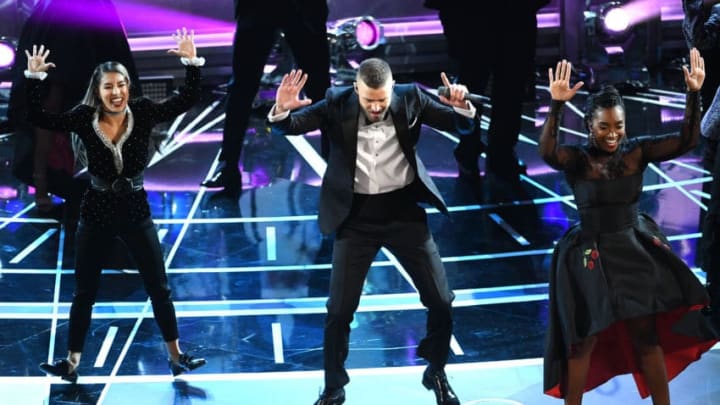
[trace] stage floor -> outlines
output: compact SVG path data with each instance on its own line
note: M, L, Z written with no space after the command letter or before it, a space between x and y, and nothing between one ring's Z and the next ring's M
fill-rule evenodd
M34 208L32 191L11 177L8 167L2 171L3 192L0 209L0 404L311 404L322 388L322 331L328 287L332 239L321 235L316 222L320 179L326 165L319 155L319 132L300 137L271 137L262 128L263 106L259 107L243 155L243 192L237 199L199 186L216 168L223 121L222 94L207 88L201 103L181 118L158 128L175 134L173 143L146 171L145 184L163 248L178 315L182 347L207 359L208 365L174 381L169 372L161 338L133 262L118 248L109 256L76 386L44 375L37 367L40 362L65 355L68 313L73 285L71 238L59 224L60 210L43 216ZM547 275L552 247L577 217L574 201L564 178L538 159L537 141L549 102L546 88L539 84L537 103L526 103L518 154L530 167L517 184L484 177L476 182L459 178L452 153L457 137L425 127L417 150L450 207L449 218L428 208L429 222L455 293L455 326L447 374L463 404L547 404L561 402L542 393L542 356L547 314ZM352 329L348 366L352 380L347 388L347 404L434 404L434 396L420 384L424 362L414 353L425 329L425 312L405 271L388 251L382 250L371 267ZM683 259L694 268L702 183L711 179L699 166L698 151L672 161L649 166L639 207L655 218ZM684 95L663 89L650 89L626 98L629 135L677 133L683 114ZM720 351L712 350L669 385L674 405L720 404ZM631 377L622 375L587 395L587 404L642 404ZM562 136L566 142L582 142L586 132L578 109L566 107ZM13 137L0 142L1 155L12 157ZM573 100L573 106L583 109L585 93ZM697 276L704 282L704 273L695 268Z

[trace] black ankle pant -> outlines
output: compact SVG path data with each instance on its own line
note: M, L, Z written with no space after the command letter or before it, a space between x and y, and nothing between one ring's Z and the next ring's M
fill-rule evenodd
M92 309L96 299L103 262L113 243L112 239L117 236L126 244L137 265L146 290L151 300L155 319L166 342L176 340L178 336L177 321L165 270L164 260L156 230L153 221L149 218L138 224L119 223L107 228L97 228L80 223L76 236L76 255L75 278L76 285L72 305L70 311L68 349L72 352L82 352L86 335L90 325Z

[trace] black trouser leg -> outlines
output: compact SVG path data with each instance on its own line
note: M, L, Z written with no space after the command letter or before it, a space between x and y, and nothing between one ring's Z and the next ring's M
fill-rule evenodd
M91 322L92 308L94 304L99 286L103 260L113 239L112 233L101 230L92 229L81 224L77 229L76 244L75 289L69 316L69 334L68 349L72 352L82 352L87 332Z
M344 366L348 353L350 326L354 313L357 308L369 267L380 248L380 244L372 238L367 237L361 232L346 226L339 231L334 242L331 277L324 336L324 355L325 385L326 389L340 388L349 382L349 378Z
M444 267L436 245L428 229L426 221L421 222L399 223L388 240L388 248L398 259L411 278L419 294L421 302L428 309L426 329L426 335L420 343L417 351L418 355L428 360L432 368L438 370L444 368L448 357L453 325L452 312L452 302L454 298L454 294L449 286Z
M131 253L136 262L146 290L151 300L155 320L161 331L164 341L168 342L178 339L178 330L175 309L171 297L171 291L168 284L162 252L156 229L152 221L149 219L140 225L119 235L128 246Z
M304 88L304 92L313 102L317 102L325 98L325 94L330 85L330 57L327 36L327 19L328 15L327 9L322 12L318 12L312 19L302 20L291 19L289 23L283 28L286 39L299 68L308 74L308 79ZM324 128L321 128L321 156L326 160L329 153L329 142Z
M224 162L229 176L237 175L238 165L252 108L252 103L258 91L266 62L276 40L277 28L267 23L248 21L242 20L237 23L233 44L232 77L229 84L226 102L226 111L220 160Z

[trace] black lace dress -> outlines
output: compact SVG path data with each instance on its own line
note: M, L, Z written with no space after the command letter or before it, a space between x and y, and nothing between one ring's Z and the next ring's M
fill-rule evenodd
M563 235L554 249L549 279L549 318L544 359L544 393L564 398L563 382L569 356L574 345L593 335L598 339L592 355L585 391L591 390L618 375L632 373L641 396L645 398L649 393L642 376L624 320L655 314L659 345L664 350L668 379L672 379L719 341L700 311L709 301L704 287L683 260L673 253L665 236L651 217L638 211L638 200L642 191L643 172L649 162L671 159L689 150L697 140L697 126L700 118L695 94L689 95L685 124L680 135L626 139L612 155L589 146L557 145L555 126L561 105L554 105L552 114L541 138L541 153L548 164L564 171L573 191L580 221Z

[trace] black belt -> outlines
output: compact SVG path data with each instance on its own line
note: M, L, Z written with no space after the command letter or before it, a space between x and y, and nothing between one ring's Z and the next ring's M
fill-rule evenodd
M131 178L125 177L119 177L111 182L106 181L96 176L91 176L91 181L90 185L92 189L102 192L113 192L119 194L124 194L143 189L143 174Z

